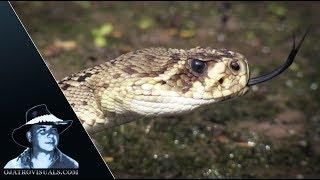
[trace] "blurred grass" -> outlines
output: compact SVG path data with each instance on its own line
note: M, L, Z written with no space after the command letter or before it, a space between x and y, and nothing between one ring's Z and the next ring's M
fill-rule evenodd
M319 86L320 80L319 43L320 31L318 17L320 6L317 2L186 2L11 2L49 66L56 79L60 79L70 74L118 56L131 50L161 46L171 48L191 48L197 46L209 46L215 48L225 48L242 53L246 56L250 65L252 76L271 70L286 58L291 48L293 32L300 37L310 23L312 28L298 55L293 66L279 77L267 83L256 86L245 96L234 100L202 108L185 116L156 119L142 119L99 134L99 139L103 147L103 155L116 178L144 178L148 177L177 178L270 178L278 177L307 178L320 177L320 105Z

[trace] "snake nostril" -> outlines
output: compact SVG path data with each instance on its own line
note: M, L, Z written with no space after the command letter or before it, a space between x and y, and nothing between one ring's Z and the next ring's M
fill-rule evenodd
M222 79L221 77L218 82L220 83L218 84L222 84L224 81L223 77Z

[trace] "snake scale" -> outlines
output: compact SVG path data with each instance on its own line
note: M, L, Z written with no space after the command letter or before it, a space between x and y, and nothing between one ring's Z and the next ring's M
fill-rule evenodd
M89 134L93 134L102 130L132 121L136 120L141 116L154 117L180 114L191 111L202 106L219 102L244 95L248 91L250 86L266 81L280 74L291 65L307 33L306 32L296 48L295 40L293 43L293 47L286 61L280 66L268 74L254 78L250 78L249 67L246 59L242 54L224 49L203 48L198 47L187 50L180 49L150 48L139 50L122 55L112 60L96 66L71 75L58 82L60 87L82 124Z

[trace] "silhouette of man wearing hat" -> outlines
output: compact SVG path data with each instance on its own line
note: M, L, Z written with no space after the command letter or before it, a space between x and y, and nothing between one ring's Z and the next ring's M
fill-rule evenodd
M12 133L12 137L15 142L20 145L26 148L19 156L9 161L4 168L7 169L11 168L16 169L34 169L43 168L41 169L63 168L67 169L74 168L78 168L79 166L77 162L60 151L57 146L59 142L59 135L65 131L66 129L70 127L73 121L71 120L62 120L50 113L45 104L41 104L30 109L26 113L26 123L20 127L15 129Z

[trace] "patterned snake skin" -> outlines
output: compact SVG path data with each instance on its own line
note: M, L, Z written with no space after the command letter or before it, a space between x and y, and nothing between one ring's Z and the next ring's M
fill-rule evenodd
M100 65L82 71L65 78L58 83L82 124L89 133L92 134L107 128L135 120L141 116L153 117L158 116L175 115L190 111L201 106L222 101L245 94L248 89L247 84L249 77L249 72L248 65L244 56L238 53L222 49L218 50L210 48L202 48L199 47L188 50L184 50L159 48L152 48L139 50L125 54L111 61L108 61Z

